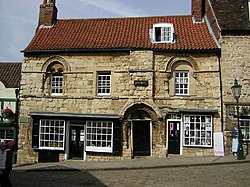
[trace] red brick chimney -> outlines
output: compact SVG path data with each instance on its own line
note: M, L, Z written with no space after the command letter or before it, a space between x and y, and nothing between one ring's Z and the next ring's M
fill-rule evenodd
M42 25L45 26L51 26L56 22L57 18L57 9L55 3L56 0L43 0L43 4L40 5L40 9L39 20L38 27Z
M203 18L205 15L205 8L206 0L192 0L192 10L191 8L192 14L193 16L195 21L198 22L202 22Z

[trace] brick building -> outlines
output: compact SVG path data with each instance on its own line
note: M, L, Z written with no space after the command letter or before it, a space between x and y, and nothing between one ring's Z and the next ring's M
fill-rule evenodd
M193 2L193 15L125 18L75 19L57 19L57 8L54 0L44 0L40 7L39 25L32 40L24 50L24 59L22 69L21 94L21 105L19 125L19 146L18 159L19 163L51 161L57 161L67 159L97 160L118 159L129 159L139 156L165 157L169 154L202 156L214 154L213 133L221 131L221 87L219 59L220 55L220 47L213 33L209 23L204 17L203 11L196 12L198 0Z

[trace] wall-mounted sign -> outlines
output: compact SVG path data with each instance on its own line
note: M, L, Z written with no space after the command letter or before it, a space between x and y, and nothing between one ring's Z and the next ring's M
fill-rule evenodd
M140 86L147 87L148 85L148 81L146 80L135 80L134 83L135 86Z

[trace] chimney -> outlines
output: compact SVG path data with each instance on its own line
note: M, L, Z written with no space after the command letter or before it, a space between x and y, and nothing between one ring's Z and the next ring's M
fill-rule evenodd
M192 15L194 18L195 22L202 22L203 19L205 15L205 8L206 0L192 0L192 6L191 11L192 9Z
M39 20L38 27L42 26L40 25L47 26L51 26L56 22L57 18L57 9L55 3L56 0L43 0L43 4L40 5L40 9Z

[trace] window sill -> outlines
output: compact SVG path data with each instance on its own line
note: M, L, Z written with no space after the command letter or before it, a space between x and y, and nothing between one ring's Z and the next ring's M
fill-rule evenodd
M176 42L168 41L154 41L153 44L174 44Z
M112 153L112 147L98 147L86 146L86 151L91 152L99 152L108 153Z
M183 145L183 147L188 148L211 148L214 146L210 145L203 145L205 146L199 145Z

